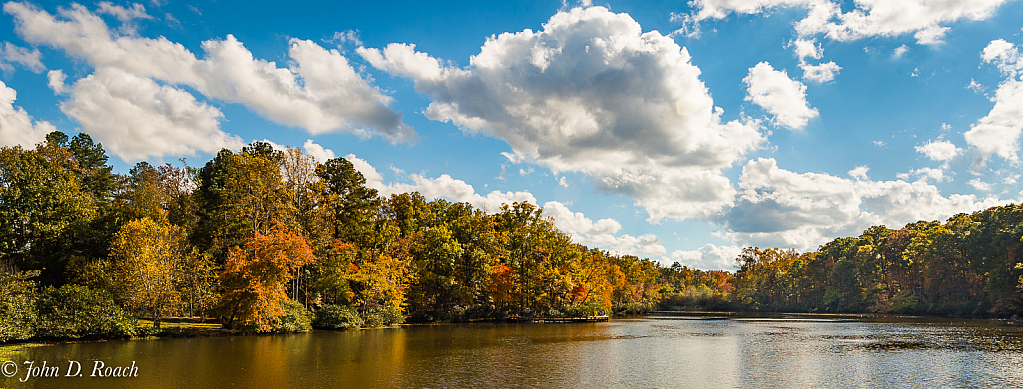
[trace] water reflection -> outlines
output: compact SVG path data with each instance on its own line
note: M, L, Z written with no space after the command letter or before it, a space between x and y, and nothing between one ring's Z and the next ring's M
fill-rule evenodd
M178 388L209 387L353 387L357 388L486 387L870 387L1023 386L1023 328L999 326L986 321L908 320L887 321L816 318L750 318L683 316L659 316L598 323L441 325L341 332L316 331L308 334L78 343L35 348L18 355L15 361L36 360L65 366L70 359L82 362L85 378L39 378L22 385L15 378L0 382L0 387L131 387ZM109 366L137 363L139 378L87 378L95 359Z

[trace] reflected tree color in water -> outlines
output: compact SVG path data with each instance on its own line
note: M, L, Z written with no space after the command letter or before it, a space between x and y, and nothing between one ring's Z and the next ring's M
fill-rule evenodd
M374 388L449 387L841 387L1023 387L1023 328L997 325L987 321L917 320L897 321L659 316L600 323L439 325L341 332L319 331L295 335L117 341L57 345L29 349L16 356L15 361L47 361L66 369L68 359L82 361L84 378L36 378L23 385L12 378L1 382L3 387L133 387L176 388L211 387L370 387ZM102 360L108 365L129 365L134 360L139 368L139 378L89 378L93 360Z

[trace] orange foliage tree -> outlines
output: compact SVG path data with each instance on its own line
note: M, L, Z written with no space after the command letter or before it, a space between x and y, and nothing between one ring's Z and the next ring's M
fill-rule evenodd
M254 237L248 240L244 248L234 247L230 249L227 261L221 274L221 280L225 290L220 306L228 320L228 325L234 325L236 319L245 325L250 325L263 332L272 330L274 323L285 314L284 304L287 300L287 286L299 267L312 263L314 259L314 255L305 238L300 234L295 233L280 223L276 223L270 235L264 235L256 231Z

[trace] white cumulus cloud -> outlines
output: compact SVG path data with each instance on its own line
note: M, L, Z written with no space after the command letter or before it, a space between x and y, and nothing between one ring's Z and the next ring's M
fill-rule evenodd
M641 26L627 14L615 14L602 7L587 7L558 12L538 31L527 30L490 37L465 68L451 67L410 45L394 43L382 49L360 48L356 51L376 68L414 80L416 89L433 99L425 113L433 120L452 122L468 133L483 133L508 141L518 159L547 166L556 173L564 170L592 175L599 190L628 195L649 212L652 219L697 217L713 214L729 204L734 189L720 171L766 141L755 121L721 122L722 109L716 108L687 51L659 32L643 32Z
M565 205L556 201L549 201L543 205L544 214L553 218L556 227L572 236L575 242L591 247L598 247L609 251L615 254L629 254L650 257L662 256L666 254L666 250L657 236L652 234L645 234L637 237L627 234L615 235L621 228L621 224L610 218L601 219L595 222L588 218L582 212L573 212Z
M65 83L67 77L62 70L58 69L59 70L52 70L47 73L48 85L56 94L63 94L68 92L67 87Z
M208 97L241 104L277 123L302 128L313 134L335 131L351 132L365 136L377 133L394 141L410 141L416 138L415 132L402 121L402 115L387 108L393 99L373 86L336 50L328 50L308 40L291 39L289 45L290 67L278 67L276 63L256 58L231 34L220 40L205 41L202 46L207 58L200 59L182 45L162 37L154 39L139 36L131 31L112 32L102 18L80 5L74 4L67 8L58 8L57 17L29 3L9 2L4 5L4 11L14 16L16 32L27 41L60 49L72 56L84 59L96 68L117 68L135 76L155 79L169 84L189 86ZM98 11L130 19L141 18L145 10L139 7L125 8L107 4Z
M953 159L963 151L957 147L950 141L938 139L930 141L924 145L915 147L916 151L923 154L933 161L940 161L945 162Z
M810 82L823 83L833 80L842 68L832 61L816 65L807 64L805 62L798 65L803 72L803 79Z
M322 163L328 160L335 158L335 155L333 151L325 148L318 144L314 143L311 139L307 139L303 146L305 153L313 157L318 163Z
M712 244L707 244L695 250L678 250L671 252L669 259L678 262L682 265L694 268L713 270L731 270L735 269L736 263L736 259L742 250L742 247L733 245L726 245L720 246Z
M0 81L0 146L14 146L19 145L25 148L32 148L35 144L43 141L48 133L56 130L55 126L46 121L36 121L22 108L14 105L17 98L17 91Z
M869 167L865 166L858 166L851 170L847 173L849 176L859 180L868 180L868 175Z
M951 181L951 177L946 175L944 169L938 169L927 167L922 168L913 170L912 173L920 178L920 179L925 181L929 179L933 180L936 182Z
M800 7L807 10L807 16L796 23L796 31L803 37L821 34L838 41L848 41L877 36L897 36L912 33L920 44L939 44L949 29L946 24L965 19L972 20L982 20L991 16L997 8L1010 0L857 0L847 12L843 12L843 3L836 0L694 0L689 3L693 12L680 19L689 25L682 27L687 30L698 30L700 21L722 19L731 14L758 14L785 7Z
M816 59L820 59L823 54L823 49L816 41L816 39L798 39L792 42L791 44L794 48L796 56L801 60L802 60L808 57Z
M485 195L477 194L473 186L461 180L455 179L446 173L433 179L420 174L412 174L408 175L406 182L396 182L384 183L382 175L370 164L350 153L345 158L350 161L357 170L365 176L367 187L375 189L383 196L403 193L418 192L428 199L443 198L457 202L466 202L487 212L498 212L503 204L511 205L516 202L529 202L537 205L536 198L530 193L525 191L513 192L507 192L493 191Z
M97 13L111 15L123 23L126 23L136 19L153 19L153 17L147 14L144 5L137 3L133 3L131 7L125 7L117 5L107 1L102 1L97 4L98 8Z
M1008 78L1000 84L993 98L994 105L990 112L971 126L970 130L964 133L965 140L979 152L981 166L993 154L1013 163L1018 163L1019 138L1023 125L1023 80L1020 72L1023 68L1023 63L1017 47L1003 40L994 40L984 50L981 57L985 62L994 64Z
M958 195L942 196L936 187L923 180L912 181L873 181L865 179L851 180L820 173L796 173L778 167L776 160L761 158L750 162L743 168L736 205L725 213L718 221L725 227L727 236L734 242L746 245L792 247L803 251L812 250L831 239L842 236L853 236L873 225L885 225L891 228L900 228L911 221L943 219L960 212L970 212L1007 203L994 197L980 198L974 195ZM928 170L922 174L935 173Z
M749 69L749 73L742 81L748 86L747 95L744 100L753 102L775 117L774 121L777 125L794 130L803 129L807 124L809 119L819 116L818 110L810 107L805 94L806 86L800 82L790 79L784 70L780 71L776 70L767 62L762 62Z
M220 130L219 121L223 115L218 109L198 101L188 92L165 85L160 85L148 78L136 76L117 68L99 68L90 76L80 79L71 88L71 97L61 104L61 111L78 121L84 130L102 143L107 150L129 162L172 155L194 155L198 151L214 153L222 148L237 149L243 144L241 140Z
M1023 67L1023 61L1021 61L1021 54L1015 45L1002 39L998 39L990 42L983 51L981 57L985 62L995 64L1000 71L1011 77L1018 76Z
M30 50L15 45L8 42L4 42L3 46L0 50L0 69L10 72L14 70L13 64L18 64L22 66L26 69L36 73L41 73L45 68L41 61L41 52L37 49Z
M992 185L983 181L979 178L975 178L966 182L974 188L980 191L991 191Z

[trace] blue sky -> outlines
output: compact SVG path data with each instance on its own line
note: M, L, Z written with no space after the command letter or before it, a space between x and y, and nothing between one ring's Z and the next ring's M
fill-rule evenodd
M117 171L125 172L138 161L204 164L220 147L237 148L257 139L300 148L320 159L349 157L383 195L414 190L495 211L502 202L527 200L543 206L559 227L589 246L707 269L730 269L741 246L775 246L811 250L837 236L854 236L873 224L897 228L918 220L942 220L954 214L1020 201L1019 137L1023 122L1022 2L1007 0L855 0L703 0L680 2L358 2L172 2L154 0L143 3L6 2L0 20L0 145L34 145L49 131L86 132L105 146Z

